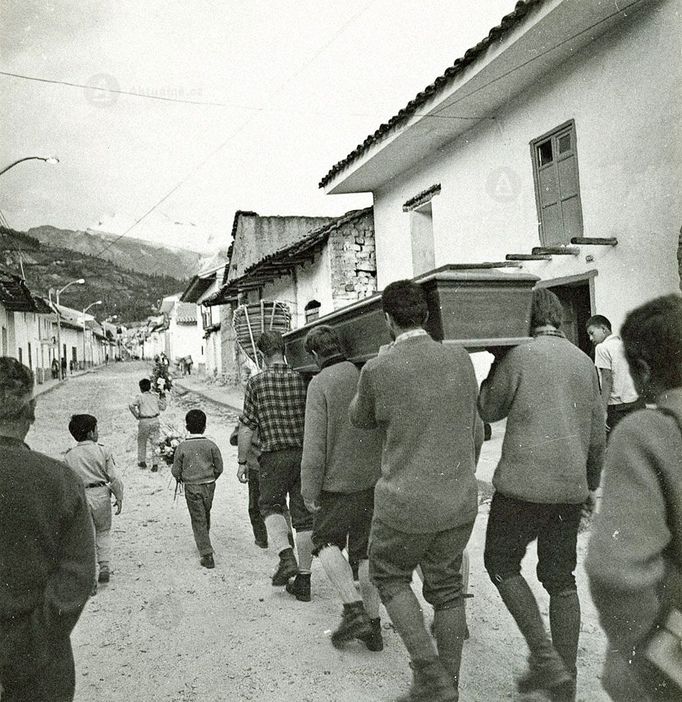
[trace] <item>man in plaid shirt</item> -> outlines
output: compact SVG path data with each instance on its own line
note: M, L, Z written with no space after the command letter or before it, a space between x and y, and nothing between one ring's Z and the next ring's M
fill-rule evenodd
M312 535L313 516L305 507L301 493L300 473L305 415L306 389L302 376L288 367L284 359L284 342L280 332L266 331L258 338L257 347L263 357L266 369L248 380L246 387L243 412L241 416L238 443L238 478L242 480L247 470L247 459L253 432L258 430L261 442L259 507L265 522L269 543L279 556L279 565L272 578L272 585L286 587L299 601L310 601L310 576L312 560ZM296 533L296 542L299 561L297 562L290 544L287 523L283 514L288 496L292 523Z

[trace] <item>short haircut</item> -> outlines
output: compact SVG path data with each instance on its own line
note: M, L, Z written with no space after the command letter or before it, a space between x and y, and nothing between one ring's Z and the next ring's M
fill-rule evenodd
M87 414L77 414L72 416L68 426L69 431L76 441L84 441L88 439L88 434L96 429L97 425L97 419L93 415Z
M12 357L0 357L0 423L16 421L21 417L25 407L32 398L34 383L34 376L30 369Z
M309 353L315 352L319 355L325 357L340 354L343 352L340 340L336 331L331 327L327 325L321 325L315 327L307 334L304 345L305 351Z
M597 314L590 317L587 321L586 325L586 329L592 327L602 327L606 329L610 332L612 330L612 326L610 320L606 317L602 315Z
M382 294L382 308L385 313L389 314L396 324L402 328L414 328L422 326L427 319L428 309L423 289L417 284L411 280L400 280L387 285Z
M285 346L281 333L273 330L267 330L261 334L257 341L257 347L266 358L268 358L276 354L284 354Z
M142 392L150 391L151 387L151 382L148 378L144 378L139 381L139 387Z
M553 326L558 329L561 327L563 316L563 309L560 301L556 294L545 288L537 288L533 290L531 309L530 329L532 330L538 327L549 325Z
M188 411L185 417L186 428L190 433L197 434L203 433L205 429L207 421L206 414L201 410L197 409L193 409Z
M682 387L682 295L672 294L654 299L633 310L628 314L620 332L629 364L636 367L636 360L643 360L649 365L653 379L667 389Z

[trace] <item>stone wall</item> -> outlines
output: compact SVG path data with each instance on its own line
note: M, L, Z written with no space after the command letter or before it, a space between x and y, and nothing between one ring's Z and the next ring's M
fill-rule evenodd
M334 309L338 309L350 303L372 295L377 290L376 275L376 264L373 215L371 208L363 214L342 224L330 234L328 242L332 294Z

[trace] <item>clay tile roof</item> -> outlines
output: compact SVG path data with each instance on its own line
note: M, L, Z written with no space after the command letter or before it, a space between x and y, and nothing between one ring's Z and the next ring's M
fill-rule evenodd
M314 249L325 242L332 232L347 224L372 213L372 206L366 208L350 211L310 232L306 237L275 252L266 256L245 270L242 276L224 285L221 289L204 300L202 304L208 306L224 303L242 287L249 282L262 284L272 279L301 262L302 258L310 255Z
M179 324L196 324L197 320L196 305L193 303L178 302L176 305L176 322Z
M512 12L503 17L499 25L491 29L486 37L473 47L469 49L426 88L417 94L407 105L370 135L349 154L343 159L334 165L319 183L319 187L323 188L335 178L337 174L344 170L371 148L375 144L379 142L395 129L410 119L424 104L430 100L466 68L483 56L491 45L502 38L517 26L521 24L531 8L541 5L545 0L519 0Z

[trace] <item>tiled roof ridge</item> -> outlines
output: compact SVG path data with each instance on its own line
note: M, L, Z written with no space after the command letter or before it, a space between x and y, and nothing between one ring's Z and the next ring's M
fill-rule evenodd
M418 207L423 204L437 194L441 192L441 183L437 183L425 189L405 202L402 207L403 211L409 211Z
M493 27L485 38L465 52L463 56L459 58L439 77L420 92L403 108L386 122L382 124L349 154L343 159L335 164L319 182L319 187L323 188L339 173L356 160L373 145L381 140L396 127L410 119L418 109L439 92L466 68L476 61L494 42L500 39L519 24L528 13L531 8L542 4L546 0L519 0L516 4L514 10L502 18L499 25Z

